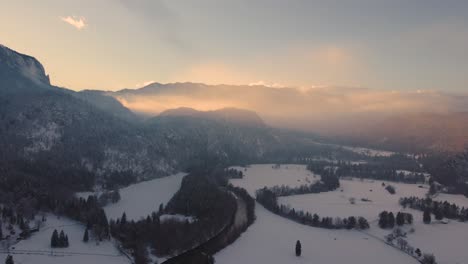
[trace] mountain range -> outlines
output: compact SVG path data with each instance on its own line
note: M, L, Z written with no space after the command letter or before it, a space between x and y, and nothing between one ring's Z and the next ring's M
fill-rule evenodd
M141 118L125 107L117 100L99 91L89 91L77 92L51 85L41 63L32 57L21 54L3 46L0 49L0 147L0 163L5 164L22 163L14 168L26 174L41 174L45 177L61 177L70 184L78 182L78 178L88 174L93 176L87 183L79 184L78 188L88 188L93 184L105 184L133 179L134 181L162 176L185 169L210 157L215 158L222 162L237 163L261 159L282 145L281 140L276 137L273 129L265 125L261 119L253 112L237 109L225 109L209 112L203 112L187 109L175 109L151 118ZM70 176L69 168L79 171L81 175ZM45 165L49 173L43 173Z
M236 107L253 111L269 126L287 128L324 135L330 140L345 144L358 145L404 152L448 151L455 152L463 151L468 142L468 97L464 95L456 95L437 92L411 92L377 91L361 88L339 87L330 87L302 90L291 88L274 88L263 86L208 85L199 83L174 83L166 84L154 83L138 89L126 89L114 92L101 92L114 98L139 115L148 116L177 112L197 116L196 112L190 113L188 107L200 110L209 111Z
M0 152L0 164L22 175L38 175L45 178L52 177L59 183L72 185L76 189L88 189L94 185L125 184L134 181L163 176L214 159L221 164L235 164L259 162L271 162L296 156L300 153L309 153L317 148L316 139L325 139L342 143L378 147L407 152L415 152L427 150L441 150L460 151L468 141L468 115L464 112L443 114L432 113L385 115L358 121L352 127L346 122L327 122L327 114L320 113L322 124L315 129L298 132L289 129L275 128L275 119L257 112L222 104L236 98L244 98L246 102L257 101L277 113L284 113L285 118L292 114L294 106L302 107L304 100L298 99L298 103L289 105L286 109L265 104L265 97L276 100L283 99L288 102L300 95L296 89L276 89L263 86L210 86L202 84L183 83L169 84L152 84L141 89L112 92L104 91L85 91L77 92L52 85L41 63L33 57L16 52L4 46L0 46ZM165 103L177 97L184 105L167 108ZM158 113L142 112L135 108L139 101L142 108L153 107ZM323 129L323 123L330 129L335 128L333 133ZM323 133L320 137L308 131ZM300 120L291 115L290 120ZM310 122L312 128L318 123Z

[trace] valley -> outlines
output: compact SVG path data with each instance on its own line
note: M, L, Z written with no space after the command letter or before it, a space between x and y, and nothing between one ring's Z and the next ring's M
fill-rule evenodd
M462 264L468 259L464 245L468 232L468 162L466 113L450 112L445 114L401 112L391 116L387 111L363 113L361 109L373 109L368 90L319 87L313 89L275 88L262 85L212 85L188 82L163 84L153 83L137 89L76 91L54 85L42 64L34 58L0 45L0 258L11 264L79 263L180 264L247 263L270 264L296 263L405 264ZM427 96L418 93L414 99L423 109L437 97L461 102L455 109L463 109L463 99L436 93ZM363 96L357 108L350 92ZM359 110L348 114L348 110L334 107L343 104ZM407 94L399 93L390 97L397 102ZM201 103L217 105L214 109Z

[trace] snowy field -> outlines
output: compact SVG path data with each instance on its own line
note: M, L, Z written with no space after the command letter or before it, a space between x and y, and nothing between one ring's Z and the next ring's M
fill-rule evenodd
M312 213L316 213L321 216L339 217L358 216L364 217L371 222L377 218L379 213L384 210L397 212L402 210L398 200L402 197L415 196L424 198L428 190L426 185L419 189L418 184L404 184L384 181L364 180L355 179L351 180L346 180L340 179L340 188L334 191L315 194L310 194L282 197L279 198L279 203L286 205ZM388 185L394 186L396 190L396 194L392 195L384 187ZM351 204L350 199L355 199L355 204ZM363 198L370 201L362 201ZM381 185L385 182L385 186Z
M119 190L120 192L121 200L114 204L110 204L104 208L107 216L110 219L115 219L121 217L124 211L129 219L137 220L150 214L154 211L158 210L161 203L165 205L179 189L181 185L181 182L186 173L178 173L178 174L143 182L138 183Z
M455 221L450 221L449 224L433 223L429 225L423 224L422 215L420 212L415 212L415 222L414 226L415 230L415 234L409 234L407 240L410 244L421 248L421 250L431 252L435 255L439 264L463 264L468 263L468 253L466 243L468 236L468 223L463 223Z
M121 198L120 201L114 204L111 203L104 207L108 219L113 219L120 218L125 211L128 220L138 220L143 217L145 217L153 212L158 210L161 203L165 205L180 188L181 182L186 173L179 173L174 175L142 182L128 186L119 190ZM92 193L90 192L77 194L81 197L86 197Z
M369 148L355 147L343 146L344 149L363 155L373 157L388 157L393 155L397 153L394 152L382 150L370 149Z
M439 264L455 264L468 263L468 254L466 250L465 241L468 236L468 223L461 223L453 220L448 224L435 223L427 225L422 222L422 212L410 209L403 209L398 202L401 197L415 196L424 198L429 186L420 189L418 184L409 184L388 182L384 183L392 185L396 188L396 194L392 195L385 190L381 181L363 180L354 179L352 180L340 180L340 188L335 191L323 193L292 196L279 198L279 203L323 216L339 217L358 216L363 216L371 222L371 229L366 232L382 238L391 232L390 230L382 230L377 225L378 214L384 210L391 211L395 214L399 211L412 213L415 218L413 226L415 232L408 235L407 241L413 246L427 252L435 254ZM468 207L468 199L462 195L439 194L434 200L456 203L460 206ZM350 204L350 198L355 198L355 204ZM366 202L361 200L362 198L370 200ZM450 244L440 244L445 241Z
M20 241L20 242L10 247L15 263L26 264L80 264L84 263L93 264L127 264L131 262L117 250L111 241L100 242L98 245L93 239L86 243L82 241L85 230L85 227L81 224L72 220L63 217L59 218L53 215L47 215L47 220L39 232L33 234L29 239ZM62 229L68 237L70 246L67 248L50 248L51 236L55 228L59 233ZM7 255L2 249L0 256L0 261L4 261Z
M264 187L272 187L276 185L280 186L283 185L294 187L306 184L311 184L320 179L320 177L307 170L305 165L293 165L289 164L280 166L276 169L274 164L259 164L257 165L251 165L247 167L232 167L235 169L243 171L246 176L242 179L231 179L230 181L233 185L241 187L247 190L252 197L255 197L255 191Z
M398 202L400 197L415 196L424 197L428 190L427 185L397 183L382 181L351 179L340 179L340 188L332 192L284 197L279 198L280 203L290 205L294 208L325 216L339 217L362 216L368 219L372 227L366 231L369 235L357 231L335 230L328 230L301 225L271 213L258 204L256 208L257 220L236 242L215 256L218 263L316 263L320 264L335 263L418 263L414 259L383 243L372 236L383 238L392 230L382 230L377 225L378 214L384 210L396 212L405 211L414 214L414 224L404 229L414 228L415 232L408 235L407 240L411 245L425 252L435 254L439 264L468 264L468 255L465 244L468 236L468 224L454 221L444 224L434 221L429 225L422 224L422 212L410 209L403 209ZM246 188L252 196L256 190L265 186L282 185L297 186L305 183L304 176L312 177L313 180L318 180L319 176L313 177L302 165L281 165L281 170L273 169L271 165L251 165L244 170L245 178L230 180L235 186ZM440 194L433 200L446 201L468 208L468 199L461 195ZM303 257L297 258L293 255L294 243L298 238L303 243ZM381 183L393 185L397 194L391 195ZM350 203L350 198L354 198L354 204ZM362 252L373 252L368 254Z
M371 157L388 157L393 155L397 153L390 151L373 149L361 147L356 147L346 146L329 143L324 143L313 141L311 142L318 145L332 146L333 147L345 149L349 151L351 151L361 155L363 155Z
M337 230L333 231L311 227L299 224L271 213L257 203L256 208L256 221L242 236L231 245L215 255L216 263L229 264L245 263L268 264L292 264L296 263L305 264L334 264L338 263L357 264L392 264L396 263L417 264L416 260L388 246L381 242L370 239L365 235L355 231ZM299 258L294 255L294 247L296 240L300 240L302 244L302 256Z

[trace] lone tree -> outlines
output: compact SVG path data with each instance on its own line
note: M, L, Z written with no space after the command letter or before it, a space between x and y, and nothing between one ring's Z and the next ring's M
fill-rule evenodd
M423 217L423 222L426 224L430 224L431 222L431 213L429 209L425 209L427 210L424 210Z
M86 228L83 239L83 242L88 242L89 240L89 236L88 232L89 232L87 228Z
M10 255L8 255L5 261L5 264L14 264L14 261L12 256Z
M298 257L301 256L301 250L302 252L301 245L301 244L299 240L297 240L295 248L296 257L297 255Z

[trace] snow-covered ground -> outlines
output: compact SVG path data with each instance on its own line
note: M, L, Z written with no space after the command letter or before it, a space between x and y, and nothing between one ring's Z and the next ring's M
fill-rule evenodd
M181 182L186 173L179 173L174 175L147 181L141 182L121 189L119 190L121 198L120 201L114 204L110 204L104 207L106 214L109 219L115 219L121 217L124 211L126 213L127 219L137 220L150 214L154 211L158 210L161 203L165 205L180 188Z
M311 142L318 145L322 145L335 147L344 149L363 155L371 157L388 157L393 155L397 153L390 151L373 149L361 147L356 147L340 145L329 143L324 143L313 141Z
M320 179L320 177L307 170L305 165L293 165L289 164L280 166L276 168L274 164L260 164L256 165L251 165L247 167L232 167L244 172L245 176L243 179L233 179L229 181L234 185L241 187L247 190L252 197L255 197L255 191L264 187L272 187L276 185L280 186L283 185L294 187L306 184L311 184Z
M406 184L382 181L366 180L352 179L354 180L346 180L340 179L340 188L334 191L315 194L310 194L282 197L279 198L279 203L283 204L312 213L316 213L321 216L339 217L358 216L364 217L370 221L377 219L379 213L384 210L397 212L402 210L398 200L402 197L415 196L424 198L428 190L427 188L419 188L419 184ZM388 185L394 186L396 190L396 194L392 195L384 187ZM354 199L355 203L351 204L350 199ZM366 199L370 201L364 201L360 199ZM381 185L385 182L385 186Z
M468 263L468 255L465 245L466 237L468 237L468 224L450 220L448 224L436 223L425 225L422 221L422 212L410 209L403 209L398 202L400 197L413 196L424 197L428 190L428 185L408 184L382 181L351 179L342 180L340 188L332 192L283 197L278 200L283 204L288 204L297 209L301 209L324 216L345 217L353 215L366 217L371 222L371 228L365 232L369 235L357 231L335 230L328 230L301 225L292 221L270 213L257 203L256 209L257 221L236 242L216 255L217 262L224 263L341 263L417 263L416 260L383 243L374 237L382 239L392 230L382 230L377 225L378 214L384 210L396 212L403 211L412 213L414 217L414 224L406 229L414 228L414 233L408 233L407 241L415 248L420 248L423 252L435 254L439 264L455 264ZM283 185L296 186L301 184L297 180L308 173L304 166L294 165L281 165L282 170L273 169L271 165L251 165L244 170L245 178L230 180L235 186L246 188L252 196L256 190L264 186ZM433 200L446 201L468 208L468 199L461 195L440 194ZM303 257L297 258L293 255L294 243L298 238L303 243ZM393 185L397 194L391 195L381 183ZM351 205L350 198L354 198L355 203ZM320 178L311 176L315 181ZM361 201L366 199L371 201Z
M370 239L365 235L355 231L337 230L329 230L311 227L299 224L271 213L257 203L256 208L256 221L237 241L215 255L216 263L231 264L243 263L272 264L297 263L306 264L334 264L338 263L359 264L391 264L395 263L418 264L416 260L380 242ZM298 258L294 254L294 248L296 240L300 240L302 245L302 256Z
M188 221L190 223L196 221L196 218L192 216L187 216L179 214L164 214L159 217L159 218L161 222L169 221L169 220L173 221L184 222Z
M142 182L128 186L119 190L121 198L118 202L113 204L111 203L104 207L108 219L116 219L121 217L125 211L128 220L138 220L143 217L145 217L153 212L158 210L161 203L165 205L180 188L181 182L186 173L179 173L173 175ZM94 193L86 192L76 194L80 197L87 197Z
M388 157L393 155L397 153L389 151L372 149L360 147L355 147L343 146L343 148L347 150L352 151L359 154L374 157L379 157L377 156L384 157Z
M14 245L10 246L10 250L13 256L15 263L28 264L79 264L83 263L94 264L127 264L131 262L118 251L111 241L105 241L98 244L92 239L87 243L82 241L85 230L85 226L79 223L64 217L59 218L53 215L47 215L47 220L39 232L35 233L27 240L23 240ZM51 236L55 228L59 233L62 229L69 238L69 248L50 248ZM0 255L0 261L4 261L7 255L3 249Z
M395 213L399 211L412 213L415 219L413 226L415 233L408 233L407 241L415 248L419 248L424 252L435 254L439 264L451 264L468 263L468 254L463 243L468 235L468 223L461 223L453 220L448 224L435 223L427 225L422 222L422 212L410 209L403 209L398 202L401 197L415 196L424 198L427 191L427 185L420 189L418 184L409 184L388 182L384 183L392 185L396 188L396 194L392 195L385 190L381 181L363 180L353 179L355 180L340 180L340 188L335 191L317 194L311 194L283 197L278 198L280 203L289 205L294 208L325 216L337 217L362 216L371 221L371 229L366 232L382 238L392 230L382 230L377 225L378 214L384 210L391 211ZM434 200L445 201L445 200L463 207L468 207L468 199L462 195L439 194ZM351 204L350 198L355 198L355 204ZM362 197L371 201L361 201Z
M439 264L463 264L468 263L468 255L466 243L468 236L468 223L463 223L456 221L451 221L447 224L433 223L429 225L423 224L422 219L422 212L415 212L415 222L414 227L415 231L413 234L409 234L407 240L410 244L420 248L423 251L430 252L435 255Z
M83 225L75 221L62 217L59 218L53 215L47 215L47 220L39 232L35 233L29 238L11 246L10 249L13 254L15 263L56 264L82 264L80 263L97 264L111 264L130 263L129 259L122 255L111 241L106 241L98 243L92 239L87 243L82 242L85 229ZM185 173L179 173L174 175L166 177L138 183L119 190L121 198L120 201L114 204L110 204L104 208L109 219L120 217L125 211L128 219L138 219L158 210L161 203L166 204L179 189ZM50 244L51 235L54 229L62 230L68 235L70 246L67 248L59 248L51 249ZM173 219L195 221L192 217L164 215L162 220ZM77 196L86 198L94 192L78 193ZM7 255L5 249L0 255L0 261L3 261ZM160 261L165 259L157 259Z

